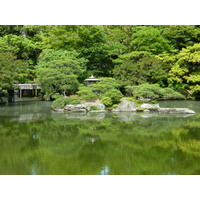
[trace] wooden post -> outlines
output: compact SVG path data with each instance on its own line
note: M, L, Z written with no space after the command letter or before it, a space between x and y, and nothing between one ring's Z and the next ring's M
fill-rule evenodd
M37 97L37 87L35 90L35 97Z
M22 98L22 89L20 89L20 98Z

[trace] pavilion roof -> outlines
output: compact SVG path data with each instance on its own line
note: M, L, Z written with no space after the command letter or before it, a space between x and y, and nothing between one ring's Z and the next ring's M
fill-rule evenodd
M100 80L96 78L92 75L92 76L87 79L84 80L86 81L100 81Z

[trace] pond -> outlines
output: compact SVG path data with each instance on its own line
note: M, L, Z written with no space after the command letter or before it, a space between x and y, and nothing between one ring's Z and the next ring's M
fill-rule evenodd
M6 105L0 106L0 174L5 175L9 174L18 175L114 175L171 175L200 174L200 101L163 101L159 102L161 107L186 107L193 110L197 113L193 115L172 115L153 113L92 113L61 113L52 111L50 107L51 102L44 102L31 99L22 99L22 101Z

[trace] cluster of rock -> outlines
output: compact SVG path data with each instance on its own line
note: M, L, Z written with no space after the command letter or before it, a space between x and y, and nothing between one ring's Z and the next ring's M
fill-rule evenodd
M63 111L78 112L107 112L107 110L105 110L105 105L100 103L99 104L93 103L95 104L90 103L92 104L81 104L73 105L69 104L71 105L67 105L63 108L65 109L61 109L57 108L53 110L57 111ZM91 107L94 106L95 106L97 110L92 110Z
M160 113L173 114L192 114L196 113L194 111L187 108L160 108L159 104L154 104L144 103L139 106L137 106L132 102L128 100L123 100L125 101L121 101L116 108L111 111L114 112L145 112L156 111ZM98 103L83 104L73 105L67 105L63 108L65 109L55 109L53 110L60 111L81 112L108 112L108 111L104 109L106 108L105 105L98 102ZM96 106L97 110L92 110L91 108L92 106Z

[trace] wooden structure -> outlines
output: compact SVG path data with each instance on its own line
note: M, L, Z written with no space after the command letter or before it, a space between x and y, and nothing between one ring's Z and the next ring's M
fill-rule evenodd
M92 75L92 76L87 79L84 80L87 82L87 85L91 85L96 83L96 82L100 81L100 80L96 78Z
M14 84L18 86L19 94L20 99L22 96L23 98L23 91L26 90L31 91L31 93L32 95L30 96L37 97L38 93L38 90L41 89L40 86L39 86L35 83L27 83L23 84Z

